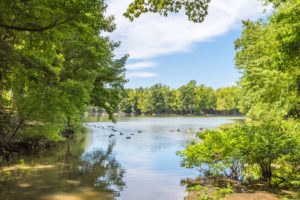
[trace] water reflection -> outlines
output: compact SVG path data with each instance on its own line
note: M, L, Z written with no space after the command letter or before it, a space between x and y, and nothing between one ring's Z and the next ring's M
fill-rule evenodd
M180 166L181 158L176 155L176 151L184 149L187 144L195 138L195 133L201 128L214 128L222 124L232 123L232 119L228 118L171 117L143 117L139 118L121 118L116 125L109 122L98 122L86 124L89 130L88 137L57 147L52 151L46 152L43 156L23 158L26 164L20 165L19 160L11 165L0 169L0 200L13 200L17 199L26 200L103 200L111 199L128 200L182 200L186 194L185 187L180 184L181 180L189 177L194 178L200 173L193 169L187 169ZM129 140L125 138L133 134ZM120 136L120 132L125 133ZM110 137L111 133L115 135Z
M116 143L110 142L105 150L99 149L84 154L84 141L76 143L70 143L56 149L52 152L47 152L47 157L25 158L24 163L1 168L0 173L0 200L14 200L18 199L43 200L101 200L114 199L123 189L125 185L123 179L125 171L116 160L112 153Z
M116 147L114 150L117 160L126 168L126 176L123 178L126 182L126 187L117 200L124 200L139 199L148 200L182 200L186 195L185 186L181 185L180 181L188 177L194 178L200 173L194 169L188 169L180 167L181 157L177 156L176 152L185 148L186 145L195 138L195 133L201 128L214 128L222 124L233 123L232 118L228 118L174 117L138 117L136 118L120 118L118 123L114 124L107 122L96 122L91 125L91 133L88 148L93 149L103 145L112 140L116 142ZM115 130L124 133L124 135L115 134L112 138L108 137L113 129L109 127L113 125ZM125 136L129 135L135 133L128 141ZM138 133L139 129L143 133Z

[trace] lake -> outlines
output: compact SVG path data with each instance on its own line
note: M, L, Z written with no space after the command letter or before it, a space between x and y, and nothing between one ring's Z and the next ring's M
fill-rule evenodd
M0 175L0 200L7 200L23 199L40 200L103 200L111 199L126 200L183 200L186 194L185 187L180 184L181 180L189 177L194 178L200 173L194 169L187 169L180 166L181 158L175 154L195 138L195 133L201 128L211 129L226 123L234 123L236 118L212 117L129 117L118 119L118 123L114 124L110 122L94 122L85 124L88 130L86 137L79 138L75 141L71 141L35 156L19 157L17 162L1 168Z

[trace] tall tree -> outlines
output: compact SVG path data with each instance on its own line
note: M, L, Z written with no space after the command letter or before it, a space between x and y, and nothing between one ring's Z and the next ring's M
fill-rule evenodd
M149 89L150 88L139 88L137 95L138 101L138 109L139 109L141 113L151 113L153 112L153 108L154 106L152 102L151 103L152 98L152 94Z
M167 107L169 111L169 112L173 113L177 113L181 111L181 105L180 94L179 90L173 89L168 92L167 103Z
M227 111L234 111L235 114L237 114L237 110L239 105L240 95L240 89L237 87L227 87L225 88L218 88L216 92L217 100L216 107L217 105L217 110L224 111L227 113L229 112Z
M300 0L292 0L290 1L276 1L281 3L276 7L276 11L267 20L254 22L248 21L243 21L244 27L242 37L235 42L237 51L236 56L236 62L237 68L241 70L243 75L240 82L243 89L243 109L248 112L248 116L258 119L263 119L267 117L277 117L281 118L290 117L294 117L299 118L300 114L300 48L299 44L300 40Z
M203 112L205 113L210 111L216 108L216 98L215 93L213 89L213 88L205 86L206 85L202 84L201 85L197 87L196 92L196 101L197 103L196 108L198 111L199 112Z
M124 74L124 64L126 60L126 56L120 59L114 59L113 50L119 45L100 35L105 31L111 31L115 28L111 17L105 17L106 6L103 0L82 0L78 1L52 0L39 1L35 0L28 1L18 0L0 1L0 104L0 140L3 146L8 146L16 139L44 138L56 140L61 139L60 132L65 129L72 129L81 118L87 106L92 105L105 109L111 117L123 94L123 86L126 81Z
M151 94L151 103L153 107L153 112L158 114L161 113L165 112L167 107L166 94L166 87L161 84L156 84L150 88Z
M195 80L193 80L188 83L188 84L183 86L179 88L181 101L182 103L182 107L184 111L190 114L191 114L194 112L196 105L196 92L197 84Z

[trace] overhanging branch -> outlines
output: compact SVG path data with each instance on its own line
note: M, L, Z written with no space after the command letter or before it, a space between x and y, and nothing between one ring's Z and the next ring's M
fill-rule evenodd
M13 30L20 31L38 32L40 32L48 30L55 27L56 26L66 23L72 20L70 20L69 18L69 20L65 20L60 22L55 21L52 23L48 25L44 26L28 27L22 26L8 25L0 22L0 27Z

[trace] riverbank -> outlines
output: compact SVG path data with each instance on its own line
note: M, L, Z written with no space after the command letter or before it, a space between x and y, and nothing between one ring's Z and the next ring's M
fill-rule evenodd
M166 118L170 117L173 118L178 118L182 117L187 118L222 118L246 120L246 117L243 115L193 115L187 114L189 115L173 114L143 114L139 115L133 114L127 114L121 113L123 114L115 113L114 115L116 122L121 121L124 119L133 118L150 118L148 117L161 118L159 117ZM111 122L111 119L106 115L101 115L99 116L88 116L84 118L84 121L85 123L90 122Z
M293 200L293 199L297 200L300 199L300 197L296 197L297 194L294 192L282 190L278 195L278 193L274 193L267 191L255 191L240 193L235 192L224 198L224 200L277 200L288 199ZM199 200L199 194L196 192L192 192L184 199L187 200Z
M206 199L215 200L221 200L217 196L224 200L261 200L259 199L266 200L296 200L300 199L300 192L293 189L275 187L271 187L264 183L260 183L246 184L241 183L227 179L216 179L206 180L210 183L204 184L206 185L201 185L201 178L193 180L189 179L187 184L193 185L192 190L188 190L188 194L185 198L185 200L208 200ZM198 185L199 187L195 186Z
M44 138L35 138L27 139L19 138L16 142L12 143L9 147L3 146L2 148L0 145L0 166L4 164L16 163L20 157L35 156L43 155L47 154L47 152L55 150L57 148L61 148L61 147L71 143L72 144L79 142L77 141L82 141L87 136L88 130L82 126L81 125L76 127L74 134L70 135L70 136L61 134L60 139L55 141L48 140Z

